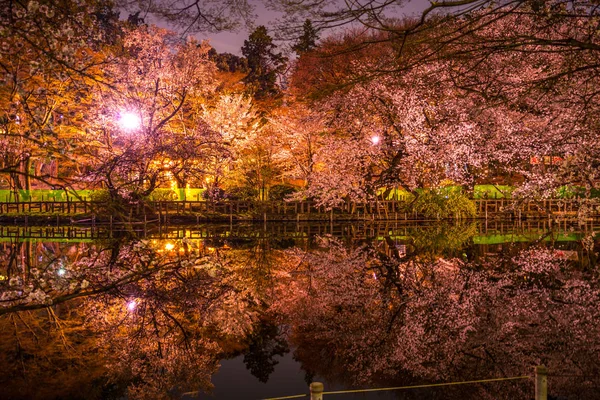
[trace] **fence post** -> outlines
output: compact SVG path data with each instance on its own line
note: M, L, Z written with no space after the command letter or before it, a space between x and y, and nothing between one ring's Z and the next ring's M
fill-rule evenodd
M542 365L535 367L535 400L547 400L547 368Z
M322 400L323 398L324 387L323 383L319 382L312 382L310 385L310 400Z

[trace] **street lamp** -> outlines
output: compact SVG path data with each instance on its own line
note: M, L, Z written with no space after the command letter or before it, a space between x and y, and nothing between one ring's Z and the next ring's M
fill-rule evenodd
M137 306L137 302L136 300L132 300L127 303L127 308L129 312L134 312Z
M122 112L119 114L119 118L118 122L120 127L125 130L130 131L136 130L140 128L141 124L141 119L138 114L131 112Z

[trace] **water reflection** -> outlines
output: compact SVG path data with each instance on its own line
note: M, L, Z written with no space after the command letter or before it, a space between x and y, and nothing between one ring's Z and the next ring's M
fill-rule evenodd
M294 357L300 362L308 380L315 374L343 387L365 387L529 375L535 365L545 364L555 376L550 377L550 393L567 398L594 398L598 387L600 332L598 264L599 238L594 229L552 225L522 226L468 223L463 225L393 226L342 225L251 227L180 227L152 232L117 232L89 241L65 242L26 238L25 232L3 242L0 288L0 364L5 372L0 380L6 398L79 398L120 398L178 398L181 394L211 392L211 377L222 359L241 355L248 370L261 382L268 382L280 357L293 349ZM531 380L447 389L443 398L532 398Z

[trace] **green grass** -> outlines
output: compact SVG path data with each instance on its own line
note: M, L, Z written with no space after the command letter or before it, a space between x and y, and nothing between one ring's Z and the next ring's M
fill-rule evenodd
M48 189L20 190L16 193L10 190L2 189L0 192L0 202L47 201L51 201L62 202L67 201L90 200L96 195L102 192L102 190L54 190ZM203 200L202 193L206 190L202 188L176 189L172 189L158 188L150 195L150 199L155 200Z
M0 190L0 201L4 202L25 201L65 201L69 200L76 201L80 199L90 199L90 197L96 190L72 190L68 191L62 190L39 189L35 190L19 190L16 192L9 190Z
M476 199L495 199L510 198L512 192L516 189L512 186L504 185L474 185L473 198Z

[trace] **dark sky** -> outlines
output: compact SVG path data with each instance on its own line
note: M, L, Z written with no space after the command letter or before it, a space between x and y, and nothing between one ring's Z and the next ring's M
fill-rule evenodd
M212 33L201 33L194 35L199 39L208 39L213 47L219 52L224 53L224 52L241 55L241 48L244 42L248 37L251 32L243 26L238 32L224 32L216 34ZM268 29L272 29L275 25L275 20L281 15L265 8L261 0L249 0L249 2L255 6L255 13L258 17L254 22L254 26L265 25ZM420 15L421 12L430 5L430 0L407 0L405 5L394 17L408 16L407 17ZM159 26L175 30L178 30L167 25L163 22L147 15L143 15L147 23L153 23ZM121 17L127 19L128 12L123 11ZM327 33L321 33L321 37L327 36Z
M209 39L212 46L219 52L226 52L241 55L241 48L245 39L249 37L249 33L246 29L242 29L237 33L226 32L217 34L197 34L198 39ZM259 0L250 0L256 7L256 14L259 16L255 22L255 26L264 25L268 28L274 27L274 20L279 16L274 12L266 9ZM407 16L415 15L427 7L431 3L427 0L412 0L406 4L402 12Z

